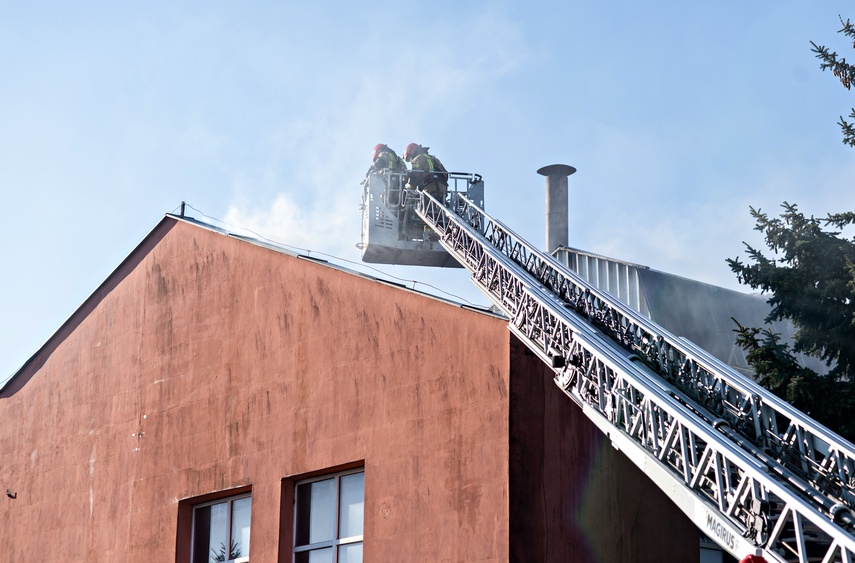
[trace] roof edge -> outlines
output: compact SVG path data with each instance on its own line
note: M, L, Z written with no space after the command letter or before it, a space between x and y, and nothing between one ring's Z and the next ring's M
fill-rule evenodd
M402 290L440 301L450 305L490 316L504 317L490 309L466 304L412 288L400 283L353 270L314 256L293 251L280 244L255 238L230 231L188 216L166 213L117 266L47 339L0 387L0 399L7 398L17 393L44 364L53 352L60 344L116 285L128 275L174 226L182 222L244 242L357 276Z

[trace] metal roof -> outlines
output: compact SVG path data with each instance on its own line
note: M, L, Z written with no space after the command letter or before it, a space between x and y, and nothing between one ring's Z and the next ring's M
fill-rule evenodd
M790 321L770 323L764 321L772 309L763 295L743 293L660 271L645 266L571 248L559 247L555 253L556 258L596 287L611 293L673 334L688 339L740 372L751 375L752 371L747 363L744 351L736 344L735 321L747 327L766 327L791 342L796 330ZM820 373L828 371L824 362L814 357L798 355L800 363Z

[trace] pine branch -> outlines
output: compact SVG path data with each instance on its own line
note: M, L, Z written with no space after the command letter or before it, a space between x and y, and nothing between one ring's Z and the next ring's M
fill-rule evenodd
M821 62L819 67L823 71L830 70L846 89L850 91L855 81L855 65L847 63L846 59L822 45L818 45L811 40L812 50ZM844 143L855 148L855 125L841 116L838 124L841 128ZM852 45L855 49L855 27L849 19L845 21L839 16L842 27L838 31L854 41ZM849 117L855 120L855 107Z
M840 21L843 27L839 32L855 40L855 25L852 24L848 18L845 23L840 15L839 17ZM855 42L853 42L853 48L855 48Z
M843 135L843 143L855 147L855 126L851 123L847 121L840 115L840 120L837 125L840 125ZM849 117L855 119L855 109L853 109Z

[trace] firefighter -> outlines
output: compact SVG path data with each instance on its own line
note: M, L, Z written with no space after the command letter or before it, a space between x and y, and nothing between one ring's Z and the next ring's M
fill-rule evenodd
M423 147L415 143L409 143L404 152L404 160L411 164L411 170L408 180L408 188L426 192L444 204L446 199L448 183L448 175L447 171L438 158L428 153L430 147Z
M405 162L390 148L385 144L376 144L372 151L372 164L369 169L368 173L381 170L404 171L407 169Z
M383 180L386 185L386 193L383 197L386 204L396 213L401 200L401 194L407 170L406 163L390 148L385 144L380 143L374 146L372 150L372 164L366 173L365 182L372 173L386 174L386 172L397 172L398 174L386 176Z

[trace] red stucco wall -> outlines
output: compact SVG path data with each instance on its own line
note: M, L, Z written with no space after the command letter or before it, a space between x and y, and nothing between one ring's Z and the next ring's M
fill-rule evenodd
M502 321L197 228L167 219L152 238L108 284L63 334L17 377L0 403L0 483L18 491L18 498L4 503L0 542L6 561L174 561L179 499L251 484L253 496L251 559L255 562L277 561L282 478L364 460L366 472L365 561L410 560L415 553L433 560L507 559L507 433L508 337Z
M293 479L326 469L365 464L365 561L612 561L613 553L632 553L641 562L658 539L640 541L647 528L636 523L639 506L653 497L652 518L685 526L681 516L640 481L640 493L620 498L600 481L588 489L567 490L566 474L580 470L579 453L603 447L594 431L544 376L546 371L509 334L505 321L221 235L167 217L0 394L0 484L18 492L18 499L3 498L0 549L8 561L186 561L189 498L252 487L252 562L289 561ZM562 534L608 521L622 550L597 552ZM641 474L617 454L607 452L602 479L625 474L633 487ZM584 514L568 509L568 497L588 493L598 497ZM696 535L671 541L698 545ZM566 445L551 448L553 434ZM557 548L530 549L546 542Z
M554 383L552 371L518 341L514 341L511 352L510 419L510 483L511 561L567 561L657 563L664 561L695 563L699 561L699 532L694 525L643 472L621 453L612 447L610 441Z

